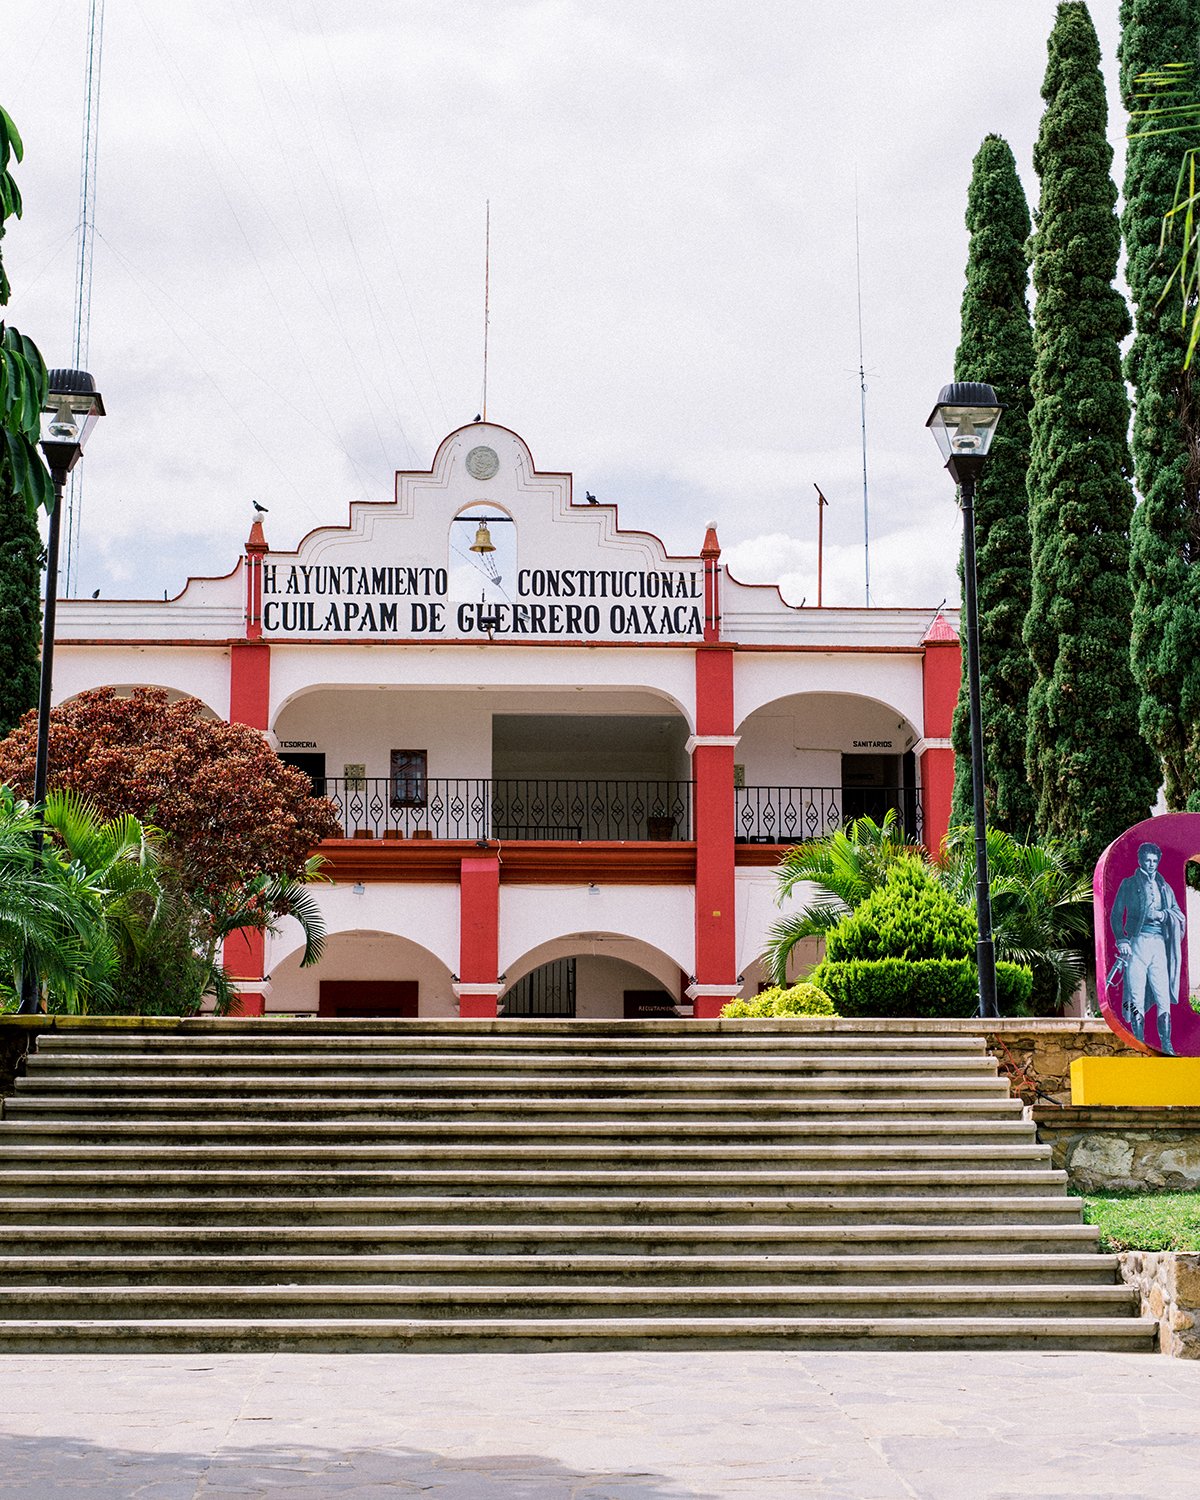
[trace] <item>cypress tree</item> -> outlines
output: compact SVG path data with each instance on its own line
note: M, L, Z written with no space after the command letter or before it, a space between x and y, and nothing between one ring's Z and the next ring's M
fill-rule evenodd
M1129 411L1118 345L1131 326L1124 301L1113 286L1120 243L1098 40L1088 10L1081 0L1064 0L1057 8L1042 93L1046 105L1033 157L1042 184L1034 238L1035 360L1028 483L1032 542L1032 598L1024 633L1036 673L1029 704L1028 764L1039 832L1060 836L1089 864L1120 831L1147 815L1158 784L1157 759L1140 736L1138 695L1130 663L1132 594L1129 579L1129 527L1134 504L1128 438Z
M0 738L7 734L38 698L41 631L39 613L41 544L36 522L24 495L17 490L7 443L0 441ZM5 176L4 190L0 192L0 243L4 235L6 210L20 216L20 199L8 171L11 157L20 158L20 142L9 117L0 110L0 170ZM8 303L9 291L0 244L0 336L4 333L2 310ZM0 411L0 421L8 415Z
M975 157L965 219L970 237L954 380L991 384L1006 407L975 494L980 638L980 676L985 765L985 804L989 824L1026 837L1034 824L1034 804L1025 766L1026 713L1034 672L1021 635L1030 602L1030 540L1026 478L1029 456L1029 415L1033 346L1027 298L1028 278L1026 246L1030 232L1029 210L1011 149L1003 138L988 134ZM969 825L973 816L966 661L964 652L964 675L952 728L956 770L952 822Z
M1168 806L1200 808L1200 581L1193 565L1200 556L1200 408L1191 373L1182 371L1187 346L1175 303L1159 301L1174 256L1159 251L1163 216L1172 205L1182 147L1179 135L1135 136L1128 141L1122 223L1127 250L1127 276L1136 315L1136 336L1126 358L1125 373L1135 392L1133 447L1136 481L1142 497L1131 526L1131 578L1134 592L1132 664L1142 692L1140 728L1161 759ZM1138 108L1136 76L1167 63L1193 60L1200 35L1200 0L1123 0L1121 11L1121 91L1127 110Z

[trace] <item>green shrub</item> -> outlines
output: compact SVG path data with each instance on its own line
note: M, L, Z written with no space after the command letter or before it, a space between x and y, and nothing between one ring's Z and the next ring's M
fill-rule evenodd
M977 932L974 914L958 903L918 860L906 859L893 866L882 885L827 933L826 958L838 962L857 960L967 960L974 954Z
M800 1016L836 1016L838 1012L828 994L810 982L803 982L786 989L776 986L764 991L751 1000L734 1000L722 1008L722 1018L740 1018Z
M972 959L929 959L883 958L840 961L828 959L811 972L810 981L829 995L839 1015L850 1017L973 1017L978 1010L976 965ZM997 963L998 1004L1002 1014L1011 1015L1027 1005L1032 985L1031 970L1006 962Z

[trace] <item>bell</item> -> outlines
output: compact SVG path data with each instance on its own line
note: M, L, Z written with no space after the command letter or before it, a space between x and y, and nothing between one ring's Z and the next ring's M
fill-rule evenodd
M476 539L469 549L472 553L487 554L495 551L486 522L482 520L477 529Z

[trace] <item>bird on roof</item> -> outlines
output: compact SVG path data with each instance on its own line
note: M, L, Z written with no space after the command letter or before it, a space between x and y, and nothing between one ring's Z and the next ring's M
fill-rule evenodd
M473 419L474 423L479 423L482 419L481 413L476 413Z
M256 500L252 500L252 505L255 512L259 514L265 514L269 513L269 509Z
M91 595L92 599L98 599L100 596L100 590L96 589Z
M585 496L587 503L591 505L596 505L599 503L595 495L591 491L586 491Z

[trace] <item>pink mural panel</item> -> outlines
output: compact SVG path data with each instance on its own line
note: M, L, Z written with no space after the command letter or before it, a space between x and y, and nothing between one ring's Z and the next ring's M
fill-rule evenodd
M1095 929L1098 995L1102 1013L1112 1030L1131 1046L1154 1054L1200 1056L1200 1016L1190 1007L1187 953L1185 868L1189 857L1200 856L1200 813L1173 813L1146 819L1127 830L1103 851L1094 874Z

